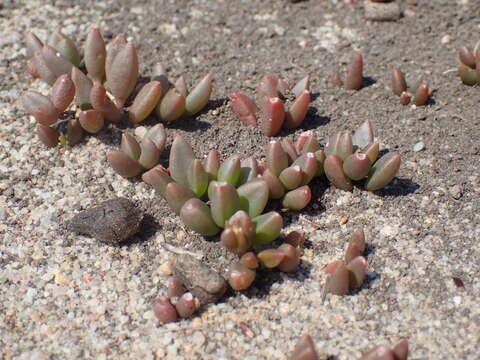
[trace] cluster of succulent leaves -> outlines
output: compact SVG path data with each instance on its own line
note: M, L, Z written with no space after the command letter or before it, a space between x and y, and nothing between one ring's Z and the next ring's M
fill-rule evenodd
M425 105L428 101L431 94L428 84L424 83L423 79L423 75L419 75L418 77L411 87L409 87L407 92L407 85L404 74L402 72L399 68L394 68L392 72L392 90L394 94L400 97L400 101L402 105L408 105L412 101L414 105L419 106ZM413 93L413 99L411 98Z
M174 277L170 277L167 289L167 297L164 297L155 299L153 307L154 314L161 323L168 323L176 321L179 318L188 318L192 316L198 308L199 305L192 293L186 291L182 283Z
M231 106L233 111L241 122L247 125L255 126L259 126L262 131L265 135L270 137L278 134L282 128L291 129L299 127L303 122L306 116L311 99L309 76L307 75L292 88L290 88L285 80L279 79L273 76L264 76L260 81L256 92L257 104L249 96L239 92L231 94ZM285 100L289 103L286 107Z
M160 64L156 64L152 79L147 82L139 80L139 61L135 47L132 43L128 42L123 34L117 35L107 46L98 27L93 27L88 34L84 47L83 57L73 41L58 30L53 33L45 45L35 34L30 32L26 35L27 55L30 59L27 66L27 72L35 78L39 78L53 86L51 96L47 97L33 90L26 91L22 98L25 110L37 119L37 133L40 139L45 145L52 147L58 145L60 134L70 146L81 140L85 131L89 133L96 133L102 129L105 120L116 123L126 119L135 124L141 122L155 110L160 119L165 122L171 122L185 114L192 116L202 110L209 100L212 89L212 76L208 73L189 94L185 78L181 76L173 85L167 78L165 68ZM58 120L74 100L79 112L78 118L67 120Z
M409 351L408 340L404 339L396 344L393 348L383 345L376 346L364 354L359 360L407 360ZM302 336L295 346L294 350L288 359L291 360L319 360L320 358L316 350L315 345L310 335L307 334Z
M465 46L461 47L458 54L460 62L458 66L458 72L462 82L467 85L472 86L480 83L480 41L473 50Z
M345 253L344 260L338 260L331 263L325 268L328 275L325 287L327 292L336 295L344 295L355 289L360 288L365 278L367 262L363 256L366 248L364 229L360 228L353 232L352 236L349 242Z

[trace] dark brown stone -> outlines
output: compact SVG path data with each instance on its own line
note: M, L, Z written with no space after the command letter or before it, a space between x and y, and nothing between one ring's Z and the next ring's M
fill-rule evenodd
M138 232L143 215L130 200L123 198L118 198L106 201L95 207L83 211L75 215L66 225L69 230L90 236L104 243L115 245L123 242Z

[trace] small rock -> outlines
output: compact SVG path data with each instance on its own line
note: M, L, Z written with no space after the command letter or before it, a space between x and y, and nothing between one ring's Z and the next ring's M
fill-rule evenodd
M463 195L463 190L461 186L459 185L455 185L449 189L449 191L452 197L457 200L461 198Z
M142 220L142 214L129 199L122 198L116 198L102 203L98 206L90 209L85 210L75 215L67 224L68 229L72 231L77 232L91 236L102 242L115 245L120 243L126 240L138 232L140 224Z
M190 255L184 254L180 255L175 255L170 258L170 264L172 268L174 276L198 299L201 305L206 305L204 304L215 302L222 297L226 290L226 281L222 276L205 265L201 262Z
M378 21L397 21L400 17L401 13L399 5L395 3L378 3L369 1L365 1L364 7L365 9L365 16L367 20Z
M418 142L414 145L413 150L414 152L418 152L423 150L425 147L424 143L421 141L419 142Z
M442 45L443 44L447 44L451 42L451 36L447 34L443 36L441 40Z

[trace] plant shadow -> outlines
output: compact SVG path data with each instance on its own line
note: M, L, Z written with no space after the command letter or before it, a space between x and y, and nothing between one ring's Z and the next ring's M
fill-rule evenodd
M410 195L415 193L420 187L420 185L410 179L404 178L394 178L390 184L383 188L378 190L374 191L374 195L375 194L382 197L397 197Z
M150 239L155 233L161 229L160 224L156 221L154 217L148 214L145 214L141 222L139 230L137 234L126 241L120 244L119 243L119 247L128 247L130 246L144 243Z

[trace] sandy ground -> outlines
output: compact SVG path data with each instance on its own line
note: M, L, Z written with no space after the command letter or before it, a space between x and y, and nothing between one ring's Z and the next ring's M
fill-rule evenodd
M479 89L460 85L456 72L456 49L462 45L473 46L478 40L480 3L473 0L419 0L416 7L399 0L404 16L398 21L389 23L366 22L361 1L349 6L332 0L299 2L279 1L74 1L7 0L0 3L0 287L0 359L133 359L285 359L299 337L309 332L323 358L355 359L374 344L390 344L407 337L411 346L411 359L475 359L480 357L479 213L480 175L478 170L480 126L477 114ZM288 228L305 230L309 241L298 274L265 273L248 292L228 295L222 302L205 307L195 319L159 326L151 310L153 298L164 295L167 278L160 269L168 257L162 241L196 252L217 269L223 270L231 258L219 245L188 232L162 199L141 181L121 179L106 163L105 152L119 144L120 130L111 127L71 148L45 149L34 136L34 120L25 114L18 100L22 91L32 87L46 93L49 88L24 74L26 59L21 37L30 29L44 39L58 27L82 45L89 27L98 23L108 38L122 31L137 45L144 74L149 74L155 61L165 62L173 79L184 72L191 84L210 71L215 74L215 89L211 104L197 119L183 119L169 129L169 142L176 133L188 137L199 157L215 146L225 156L235 153L263 157L266 140L257 129L238 124L228 105L228 94L237 90L253 94L257 81L266 73L295 80L311 73L315 98L303 128L280 135L292 138L310 128L323 143L335 131L356 128L365 118L373 121L383 148L399 151L403 162L397 178L384 190L372 194L356 188L351 194L335 189L322 180L313 183L315 197L304 213L284 213ZM77 212L115 196L124 196L136 202L148 216L140 234L124 246L114 247L66 231L64 223ZM330 296L322 304L320 292L325 281L324 266L342 255L349 233L362 225L369 236L368 279L360 290L346 297ZM435 92L432 103L422 108L403 107L388 89L390 70L398 65L411 79L422 72ZM333 88L330 81L334 70L346 64L354 50L363 52L370 85L355 93ZM143 125L149 128L155 121L154 117Z

